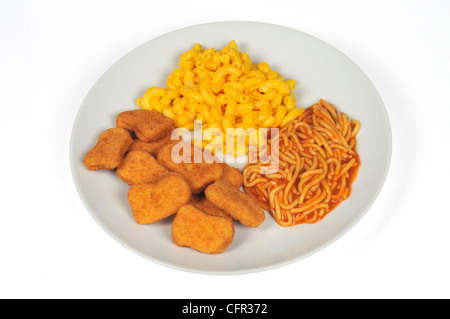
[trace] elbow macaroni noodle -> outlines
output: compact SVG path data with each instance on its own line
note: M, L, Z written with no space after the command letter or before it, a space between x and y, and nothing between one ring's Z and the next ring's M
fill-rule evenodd
M151 87L136 102L138 106L144 109L157 111L174 120L176 126L192 130L196 128L196 123L201 123L203 140L194 140L194 143L204 148L211 148L212 152L219 150L223 153L238 157L247 153L250 145L255 145L257 139L251 139L243 144L238 142L246 139L245 134L249 130L272 128L280 127L299 116L305 110L295 106L296 98L293 92L295 85L295 80L285 80L282 75L271 69L267 62L253 63L247 53L238 51L237 43L233 40L221 50L205 49L199 44L195 44L192 48L181 55L179 62L179 68L174 69L166 81L167 88Z

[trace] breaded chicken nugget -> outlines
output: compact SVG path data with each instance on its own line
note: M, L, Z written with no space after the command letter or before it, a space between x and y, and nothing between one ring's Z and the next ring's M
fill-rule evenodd
M189 202L191 195L190 189L188 184L183 177L177 174L168 174L159 181L152 183L146 183L136 184L131 187L128 192L128 201L131 207L134 216L137 223L142 224L150 224L161 220L177 212L179 208Z
M120 164L117 168L116 173L119 178L130 185L147 182L154 182L160 179L169 172L168 170L158 163L154 157L150 154L144 151L129 151L124 158Z
M126 152L133 142L133 140L128 131L122 128L110 128L101 133L96 144L85 156L83 161L89 170L108 169L114 169L119 166Z
M222 179L219 179L205 189L205 196L214 204L221 209L246 226L253 227L259 226L265 219L265 215L264 211L256 201L251 197L238 189L233 185L227 181Z
M232 220L232 217L221 209L219 208L211 202L203 195L192 195L189 204L196 207L197 208L210 215L217 216L225 218Z
M120 127L134 133L140 140L145 142L154 141L170 134L175 128L175 122L171 119L155 111L151 111L143 109L138 109L121 112L116 116L116 127Z
M243 183L243 176L241 172L236 168L231 166L226 163L222 163L223 167L223 174L221 178L226 180L228 181L237 188L241 187Z
M157 155L161 148L167 145L174 145L178 143L181 139L181 138L174 140L171 139L171 135L169 135L154 141L148 142L146 142L142 141L136 138L131 146L129 150L130 151L136 150L145 151L155 156L157 156Z
M217 254L222 252L232 243L235 233L234 224L232 220L207 214L192 205L185 205L180 208L173 220L172 225L172 241L177 245L182 247L187 246L204 253L213 254Z
M210 163L205 162L200 159L201 163L195 163L194 157L194 146L188 142L180 142L175 146L167 145L161 149L157 156L157 161L168 169L182 175L190 185L192 193L196 194L200 193L210 184L221 177L223 173L223 169L221 163L214 162ZM191 154L184 159L184 156L188 154L181 154L183 159L180 159L179 157L180 145L184 146L181 150L186 149L191 149ZM175 162L174 160L178 161L180 162Z

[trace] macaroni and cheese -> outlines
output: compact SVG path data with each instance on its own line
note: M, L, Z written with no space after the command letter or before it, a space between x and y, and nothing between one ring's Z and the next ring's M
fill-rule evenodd
M195 123L200 123L203 133L203 140L196 140L195 143L203 147L211 147L224 153L238 157L248 152L249 142L238 148L235 143L246 136L242 132L249 129L270 128L280 127L298 116L303 112L303 108L295 106L296 98L293 92L295 85L295 80L285 80L282 75L271 69L267 62L253 63L249 56L246 52L240 52L234 39L221 50L205 49L199 44L195 44L192 48L181 55L179 62L179 68L174 69L166 81L166 88L156 87L150 87L143 96L137 99L137 105L144 109L157 111L174 120L177 127L181 127L191 130L195 129ZM227 136L227 129L240 129L241 133L236 135L234 130L233 136Z

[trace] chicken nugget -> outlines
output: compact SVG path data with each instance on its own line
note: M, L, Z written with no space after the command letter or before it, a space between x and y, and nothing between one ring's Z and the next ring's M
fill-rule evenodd
M120 127L134 133L141 141L148 142L157 140L170 134L175 128L175 122L171 119L157 112L143 109L137 109L122 112L117 115L116 120L116 127Z
M256 201L251 197L238 189L233 185L227 181L222 179L219 179L205 189L205 197L215 205L226 212L245 226L256 227L260 225L265 219L265 215L264 211Z
M231 166L226 163L222 163L223 167L223 174L221 178L226 180L228 181L237 188L241 187L243 183L243 176L239 169L236 168Z
M83 161L89 170L107 169L111 170L117 168L121 162L126 152L133 142L133 140L128 131L122 128L110 128L101 133L96 144L85 156Z
M150 154L144 151L129 151L124 158L120 164L117 168L116 173L119 178L130 185L147 182L154 182L160 179L169 172L169 171L157 162L155 158Z
M167 145L161 149L157 156L157 161L168 169L182 175L190 185L192 193L196 194L200 193L210 184L221 177L223 173L223 169L221 163L215 162L206 162L201 160L201 163L196 163L194 159L194 146L188 142L180 142L175 146ZM191 154L184 153L180 155L179 150L183 152L189 149Z
M187 246L201 252L209 254L217 254L222 252L230 245L233 240L235 232L233 221L225 218L210 215L203 212L197 208L191 205L185 205L180 208L173 220L172 225L172 241L177 245L183 247Z
M217 216L225 218L232 220L232 217L221 209L219 208L211 202L203 195L192 195L189 204L196 207L197 208L210 215Z
M155 156L157 156L158 152L165 146L171 144L169 145L174 145L178 143L181 139L181 138L174 140L172 140L172 135L168 135L164 137L154 141L149 142L145 142L140 140L136 138L130 148L129 151L139 150L141 151L145 151Z
M131 207L135 219L138 224L150 224L161 220L177 212L179 208L189 202L191 195L190 189L188 184L182 176L173 173L167 175L157 182L136 184L131 187L128 192L128 201Z

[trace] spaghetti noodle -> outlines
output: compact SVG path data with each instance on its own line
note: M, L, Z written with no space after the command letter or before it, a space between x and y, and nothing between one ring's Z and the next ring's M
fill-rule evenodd
M269 211L277 223L286 227L298 224L318 222L341 202L350 196L352 183L357 174L360 163L360 159L356 149L356 136L360 128L360 123L349 118L345 113L340 113L333 105L321 100L307 109L299 117L280 128L279 133L271 138L277 141L278 147L268 151L278 155L278 168L274 171L267 172L267 165L258 160L254 163L248 163L243 172L245 191L259 201L264 208Z

